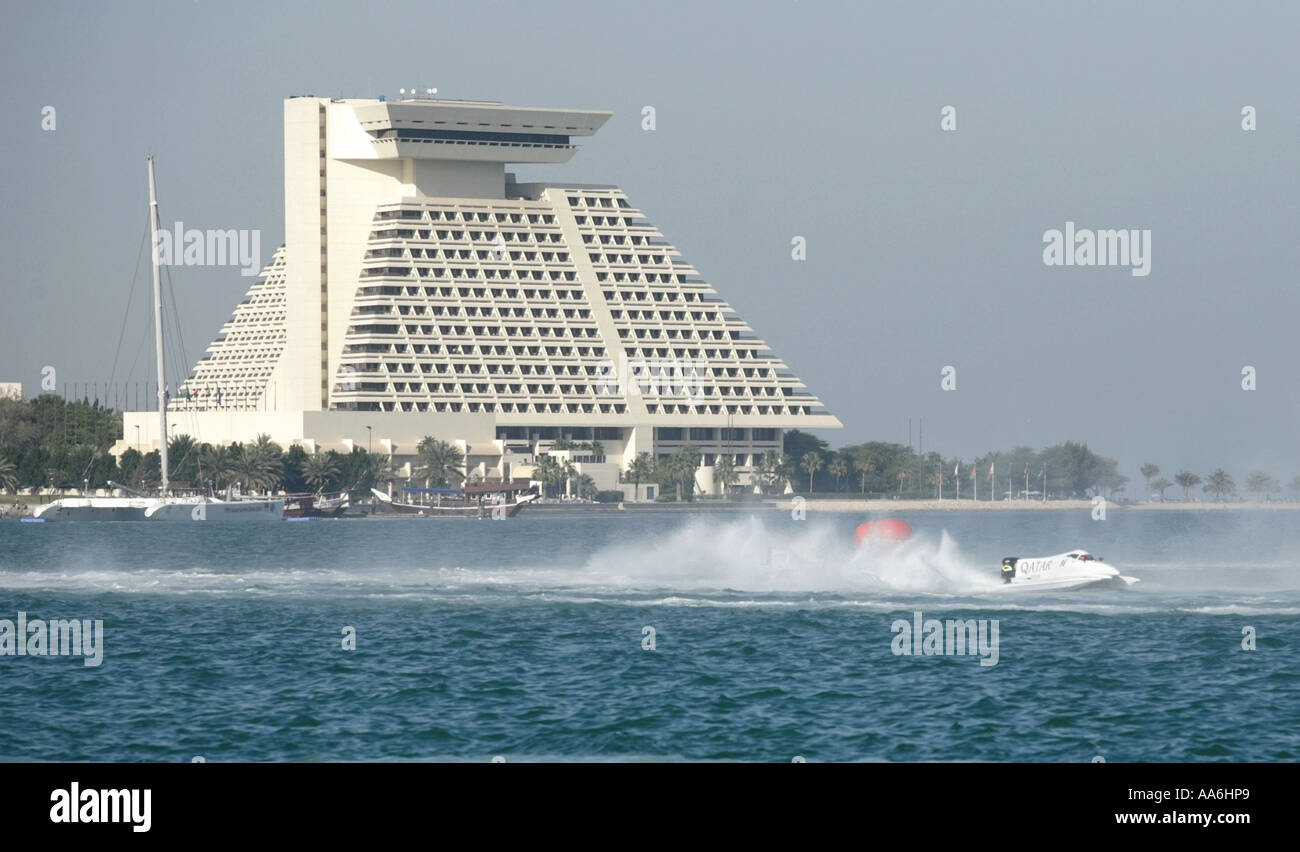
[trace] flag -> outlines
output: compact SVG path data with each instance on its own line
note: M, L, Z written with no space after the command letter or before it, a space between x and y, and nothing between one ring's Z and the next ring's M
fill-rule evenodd
M989 472L987 477L991 482L994 478L995 462L991 462Z
M957 462L954 468L954 477L959 477L960 473L959 468L961 463Z
M973 480L977 479L977 465L973 464L972 467L972 478Z

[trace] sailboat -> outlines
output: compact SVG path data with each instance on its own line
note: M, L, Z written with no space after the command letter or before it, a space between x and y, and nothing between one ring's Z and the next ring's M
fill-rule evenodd
M169 496L167 400L164 346L162 291L158 242L159 222L153 156L148 156L149 204L154 305L156 362L158 381L158 406L160 421L160 454L161 486L158 497L136 494L119 497L96 497L62 498L34 510L34 518L39 521L168 521L191 522L214 521L279 521L283 517L284 501L279 499L262 499L227 501L206 497L184 498Z

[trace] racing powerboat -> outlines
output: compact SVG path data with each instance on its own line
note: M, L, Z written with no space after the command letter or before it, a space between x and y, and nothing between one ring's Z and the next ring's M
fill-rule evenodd
M1061 554L1045 557L1007 557L1002 560L1001 573L1003 584L1016 588L1047 590L1067 590L1100 583L1119 583L1127 586L1138 582L1137 578L1121 575L1117 569L1105 563L1101 557L1095 556L1083 550L1072 550Z

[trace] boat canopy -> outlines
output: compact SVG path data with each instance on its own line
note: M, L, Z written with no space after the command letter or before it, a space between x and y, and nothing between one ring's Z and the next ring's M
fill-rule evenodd
M406 492L431 494L440 495L458 495L464 492L458 488L427 488L406 486L402 489Z

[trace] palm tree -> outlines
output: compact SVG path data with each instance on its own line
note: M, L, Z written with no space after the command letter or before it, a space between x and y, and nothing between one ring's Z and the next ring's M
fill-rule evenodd
M899 495L901 496L903 485L904 480L909 479L909 473L905 470L899 472L898 476L899 482Z
M1181 487L1183 492L1183 500L1187 501L1189 498L1188 494L1190 489L1201 483L1201 478L1197 474L1186 471L1180 471L1174 477L1175 483Z
M838 456L832 460L827 469L830 474L835 478L835 491L839 492L841 479L848 474L849 470L848 464L842 456Z
M865 496L865 482L868 474L873 473L876 468L874 461L868 460L863 461L855 460L853 465L861 475L861 493Z
M168 448L170 468L169 479L192 482L200 478L199 463L201 459L200 448L191 435L183 434L170 439Z
M598 440L592 440L587 446L592 456L598 461L602 460L604 455L604 447L602 442Z
M1220 468L1210 473L1207 477L1203 490L1208 493L1213 494L1220 500L1226 495L1234 494L1236 488L1234 480L1227 472Z
M594 479L590 475L584 474L578 474L574 481L574 487L579 497L590 498L596 493L597 489Z
M769 493L769 489L775 491L786 482L784 475L787 461L781 453L775 450L767 450L761 457L759 467L764 493Z
M572 440L562 436L552 442L552 449L557 451L568 450L573 450L577 445Z
M229 447L204 445L199 463L205 475L218 488L225 488L233 479L235 471L235 458Z
M333 484L339 473L339 465L337 455L334 451L323 453L318 450L312 455L306 457L301 464L302 473L305 481L318 492L324 491Z
M670 459L670 463L677 485L677 500L683 500L683 485L687 490L687 497L693 497L695 488L695 473L699 466L701 455L699 449L691 445L684 445L675 452Z
M1144 494L1149 495L1151 491L1151 481L1160 471L1159 466L1151 462L1147 462L1142 465L1139 470L1145 481L1145 490Z
M241 452L235 464L235 471L243 488L251 492L256 492L270 488L274 485L278 477L272 470L272 463L266 454L258 450L255 445L241 446Z
M1150 483L1149 488L1153 491L1159 493L1161 502L1165 499L1164 491L1174 484L1164 477L1158 477Z
M446 486L451 482L460 483L464 478L463 468L465 461L464 454L454 445L427 435L418 443L417 448L420 464L415 473L425 480L426 485Z
M379 488L393 482L397 481L398 477L391 467L391 456L367 453L358 481L348 488L353 489L359 489L363 491L367 489Z
M632 478L634 483L634 499L639 499L639 486L642 479L648 479L653 476L654 466L654 460L649 452L640 452L629 464L626 472L627 476Z
M547 455L539 456L534 465L534 476L543 483L546 496L550 496L550 489L564 478L559 464L554 457Z
M1253 471L1247 475L1245 482L1246 491L1255 492L1257 503L1262 497L1266 497L1278 489L1278 482L1270 475L1261 471Z
M808 472L809 476L809 493L813 493L813 484L815 472L822 467L822 458L819 452L814 451L810 451L803 456L801 464L804 470Z
M722 496L727 496L730 488L738 482L739 476L735 468L734 457L728 454L718 455L714 465L714 480L720 487Z
M283 477L282 452L279 446L265 433L261 433L248 445L239 444L239 453L234 462L236 470L244 487L251 491L266 490L275 490L281 484Z
M5 458L0 458L0 490L8 490L16 492L17 482L16 469L14 464L9 460Z

